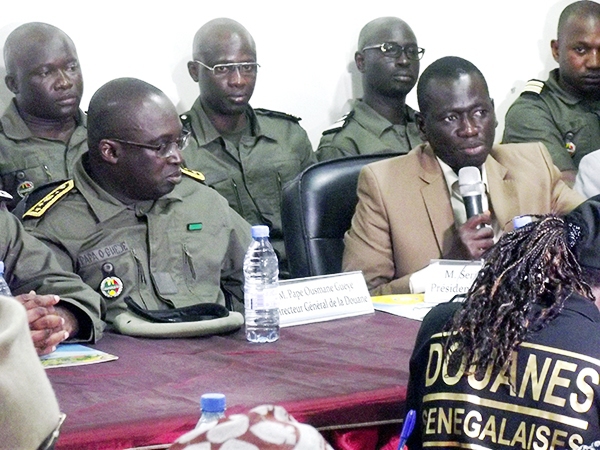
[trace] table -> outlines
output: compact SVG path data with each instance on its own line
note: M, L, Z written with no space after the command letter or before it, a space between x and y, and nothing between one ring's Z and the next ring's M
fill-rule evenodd
M268 403L282 405L298 420L322 429L339 429L401 421L403 416L410 357L420 323L377 311L373 314L281 329L280 341L270 344L251 344L246 341L242 330L229 335L190 339L141 339L109 333L94 347L119 356L119 360L94 365L49 369L47 373L55 390L62 410L67 416L56 450L79 449L118 449L172 442L175 438L194 427L199 417L199 397L204 392L222 392L227 396L227 414L245 411L255 406Z

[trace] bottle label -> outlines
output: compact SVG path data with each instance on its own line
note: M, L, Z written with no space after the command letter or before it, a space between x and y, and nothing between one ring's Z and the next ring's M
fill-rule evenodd
M245 292L245 301L247 305L247 308L255 310L260 309L266 309L277 308L277 286L273 286L267 287L261 290L253 290L253 292Z

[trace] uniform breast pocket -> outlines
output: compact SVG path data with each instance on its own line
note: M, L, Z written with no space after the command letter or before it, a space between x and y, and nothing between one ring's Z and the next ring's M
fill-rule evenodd
M218 235L222 230L211 230L207 227L196 234L188 236L181 243L181 271L179 272L188 291L196 301L214 302L217 297L220 284L221 267L223 256L223 246L224 238ZM175 272L174 277L178 278L178 274Z
M9 172L3 172L2 179L4 190L8 191L14 196L20 198L24 197L36 188L46 183L52 179L47 171L46 167L35 159L26 161L18 167L12 167Z
M107 300L121 299L135 291L139 291L139 284L147 282L141 261L137 259L135 253L125 241L121 241L99 246L82 252L78 257L79 274L84 281L102 295Z
M271 160L258 170L252 180L251 191L254 199L264 217L273 224L276 228L280 228L280 219L279 215L281 199L281 192L284 185L296 177L301 171L301 163L299 159L289 154L274 156Z
M561 131L564 146L571 156L578 159L582 157L582 152L589 152L594 144L593 139L594 130L590 129L590 127L586 125L586 121L582 119L576 119L570 121ZM598 146L599 142L595 144Z

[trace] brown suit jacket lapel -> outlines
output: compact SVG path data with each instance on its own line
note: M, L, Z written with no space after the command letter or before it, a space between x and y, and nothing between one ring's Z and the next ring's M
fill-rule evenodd
M520 200L519 191L517 188L515 180L509 174L507 168L502 165L491 155L486 159L485 166L489 191L488 193L491 205L491 209L501 228L504 229L514 216L518 215L520 210Z
M440 253L442 255L446 254L450 249L455 247L457 237L454 228L454 217L445 180L438 162L430 146L426 145L419 156L421 171L418 175L425 185L420 189Z

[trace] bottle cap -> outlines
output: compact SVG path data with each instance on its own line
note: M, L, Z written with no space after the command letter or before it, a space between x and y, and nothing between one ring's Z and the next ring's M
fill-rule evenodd
M211 412L220 412L225 410L226 406L226 402L225 395L220 393L206 393L201 396L201 400L200 402L202 411Z
M255 238L269 237L269 227L265 225L254 225L256 226L252 226L251 231L252 237Z
M524 226L529 223L533 221L532 217L528 215L520 215L522 216L517 216L513 218L513 227L515 230Z

